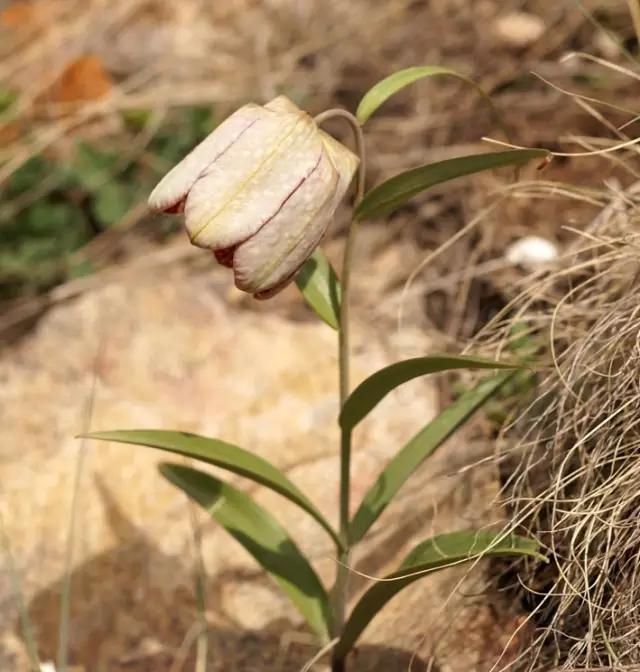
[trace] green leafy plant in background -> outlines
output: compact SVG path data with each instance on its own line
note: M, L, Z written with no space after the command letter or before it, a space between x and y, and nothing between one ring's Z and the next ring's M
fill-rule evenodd
M175 431L145 430L107 431L91 433L89 438L147 446L207 463L255 482L280 494L314 519L325 531L335 547L338 563L335 585L329 591L321 582L311 564L287 532L270 513L248 495L218 478L188 466L168 463L161 465L161 474L202 507L241 544L278 583L321 642L332 651L332 672L345 671L347 656L368 624L386 603L409 584L438 569L492 555L525 555L541 557L535 541L502 531L460 530L425 540L412 549L398 568L382 581L374 583L347 614L349 560L352 549L361 541L414 471L481 407L524 369L521 365L469 356L431 355L398 362L378 371L351 391L349 377L349 295L352 251L359 222L387 215L412 197L436 184L496 167L517 167L528 161L547 157L547 151L530 149L472 155L426 165L401 173L364 193L364 161L361 161L354 217L348 235L340 280L324 255L318 250L306 263L295 280L307 303L326 324L337 331L339 344L340 393L340 517L337 529L288 476L262 457L221 440ZM417 377L461 369L491 370L495 371L462 394L401 447L363 498L354 515L350 515L350 464L353 429L395 388ZM315 117L318 124L333 116L347 120L354 130L360 155L364 159L362 126L385 100L412 82L435 75L458 75L444 68L424 67L398 72L377 84L363 98L356 117L343 110L331 110ZM168 148L179 139L166 138Z
M123 114L125 133L108 147L101 141L78 141L67 159L38 154L32 157L14 171L0 192L0 300L38 293L67 280L91 273L94 269L93 262L82 257L82 247L94 238L118 224L134 206L146 200L149 190L163 172L207 136L214 124L211 108L197 106L180 109L170 114L153 134L144 152L134 153L129 161L121 160L128 144L134 144L136 135L145 131L153 115L147 110L130 110ZM9 115L16 98L14 93L0 90L0 115Z

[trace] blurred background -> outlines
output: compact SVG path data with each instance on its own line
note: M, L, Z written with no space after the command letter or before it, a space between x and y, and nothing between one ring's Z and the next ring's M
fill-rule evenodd
M381 2L225 0L221 2L95 1L5 0L0 16L0 201L0 335L40 312L50 299L63 298L94 284L77 281L160 250L180 228L177 220L150 217L143 203L155 182L234 108L249 100L264 101L282 92L314 114L333 105L353 109L364 92L379 79L397 69L417 64L444 64L474 79L495 99L516 144L557 149L568 137L614 136L615 112L606 107L607 124L559 89L569 89L628 109L633 108L634 91L627 76L580 59L562 60L569 52L583 51L597 57L622 62L636 43L626 0L594 2L530 0L526 2L392 0ZM370 183L410 166L475 150L484 134L505 140L484 103L474 91L456 81L439 78L418 85L390 101L369 125ZM473 187L454 185L399 214L404 224L394 230L427 248L451 236L478 205ZM492 253L492 237L498 250L525 231L560 237L559 226L573 216L573 204L564 202L561 216L555 199L545 195L534 208L511 206L500 225L484 226L482 250L474 240L474 261L485 261ZM555 181L571 181L582 187L600 188L605 173L592 162L557 161L549 175ZM481 178L476 183L482 193L496 185Z
M0 343L0 488L4 533L16 571L5 569L0 582L3 670L26 669L18 594L37 626L42 660L53 660L59 647L61 577L74 571L68 661L79 670L188 670L189 637L196 611L190 574L176 580L193 540L183 502L154 473L155 458L114 447L85 455L72 437L85 427L177 426L247 442L259 440L275 461L317 486L318 474L301 463L332 469L325 429L336 403L331 391L334 362L316 358L318 351L333 349L332 335L317 330L293 286L264 305L240 295L207 253L189 246L178 219L149 213L145 200L158 179L239 105L284 94L313 114L337 105L352 110L371 85L399 68L426 64L447 66L473 79L489 94L503 116L512 143L568 153L601 150L638 135L637 42L633 0L5 0L0 3ZM356 340L357 370L363 374L403 352L460 348L513 298L518 282L534 268L508 252L522 237L536 234L562 250L573 234L594 219L618 189L639 178L629 162L607 153L591 157L556 157L548 167L527 166L516 189L507 170L439 186L396 212L387 222L362 228L355 298L362 333L375 324L377 336ZM369 186L412 166L492 148L482 138L508 139L483 99L461 81L440 77L419 82L387 102L366 126ZM299 669L275 663L284 629L270 618L241 619L238 614L275 598L243 564L233 577L225 544L210 531L216 602L232 601L217 617L210 669ZM360 663L373 669L407 669L407 653L419 650L425 666L444 634L425 639L430 617L416 608L410 624L384 624ZM487 640L500 640L517 614L464 603L478 640L473 659L435 656L442 669L491 669ZM447 397L448 388L414 387L367 435L396 441ZM362 489L389 455L378 447L362 457ZM347 208L337 218L326 245L330 258L338 255ZM314 415L297 426L290 418L311 402ZM263 334L271 334L273 364L264 363ZM65 554L73 510L77 549ZM350 133L337 123L328 129L348 144ZM325 365L328 373L315 386L307 381ZM492 429L481 425L471 437L480 442ZM299 438L312 445L302 457L294 445ZM86 498L81 508L73 497L75 482ZM298 532L314 549L314 535L305 528ZM318 562L333 570L319 545ZM267 664L253 651L270 651Z

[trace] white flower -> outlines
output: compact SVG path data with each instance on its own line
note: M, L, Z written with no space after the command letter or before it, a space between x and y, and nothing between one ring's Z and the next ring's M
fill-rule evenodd
M358 165L358 158L349 150L317 127L312 118L285 97L279 96L264 106L249 104L237 110L164 177L151 194L149 204L157 210L172 213L184 213L186 228L193 244L213 250L219 263L234 269L236 287L261 298L272 296L289 282L318 245L350 183Z

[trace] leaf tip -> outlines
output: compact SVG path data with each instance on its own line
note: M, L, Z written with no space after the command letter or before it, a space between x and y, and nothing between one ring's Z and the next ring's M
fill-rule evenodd
M157 466L159 473L165 477L169 477L166 475L171 474L175 473L173 467L178 466L174 464L167 462L160 462Z
M74 436L74 439L80 440L103 441L110 441L111 439L110 437L106 436L101 432L91 432L89 433L81 433Z
M363 107L364 98L359 105L356 111L355 115L358 122L363 125L367 122L370 117L370 113Z

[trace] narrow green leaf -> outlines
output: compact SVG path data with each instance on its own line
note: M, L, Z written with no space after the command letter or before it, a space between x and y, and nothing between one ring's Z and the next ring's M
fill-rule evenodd
M302 267L296 278L296 283L306 302L322 320L334 329L339 329L339 323L341 288L335 272L325 255L318 248Z
M312 503L280 470L259 456L232 444L216 439L199 436L191 433L163 430L122 430L118 431L95 432L88 434L86 438L151 447L203 461L248 478L275 491L300 507L315 519L330 535L338 547L342 549L342 544L336 532Z
M413 437L390 462L364 497L350 525L349 537L352 544L358 542L382 513L393 497L424 459L434 452L440 445L504 384L514 375L514 371L506 371L485 379L459 397Z
M548 156L548 151L539 149L526 149L470 155L429 164L398 174L369 191L357 207L355 213L357 219L373 218L387 214L419 193L435 185L460 177L498 167L521 165L533 159L541 159Z
M336 655L342 657L347 654L365 628L386 603L405 587L429 573L456 564L473 560L483 556L530 556L544 560L535 541L517 535L484 531L459 531L437 536L419 544L411 551L397 570L372 586L361 598L352 611L344 627L342 635L335 649Z
M271 574L314 631L323 640L327 640L331 625L329 600L326 592L313 568L282 526L264 509L243 492L206 473L184 466L172 464L162 464L159 469L165 477L201 506L243 546L266 571Z
M362 382L351 394L347 399L341 411L339 418L339 424L343 430L350 431L389 393L398 386L413 379L424 375L457 369L510 369L519 368L518 364L505 363L473 356L433 355L414 358L395 363L378 371Z
M360 123L364 124L386 100L399 91L411 84L423 78L442 75L456 78L471 86L484 98L491 108L494 115L501 120L488 94L475 82L471 79L449 68L431 65L410 67L394 73L377 83L364 95L357 109L356 115Z

